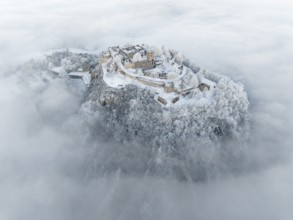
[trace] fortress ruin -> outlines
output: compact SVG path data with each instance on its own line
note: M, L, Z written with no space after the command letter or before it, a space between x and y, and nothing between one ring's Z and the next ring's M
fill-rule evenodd
M136 85L142 85L156 92L157 96L155 98L161 105L175 104L183 98L193 92L199 91L202 92L209 91L213 85L211 81L206 79L202 80L200 76L187 67L183 65L183 63L179 56L170 51L165 48L164 53L160 54L160 52L154 52L154 49L144 45L128 45L130 46L118 47L120 46L109 47L108 50L103 53L100 59L102 66L104 77L104 81L108 82L107 84L111 86L115 84L115 77L121 81L121 76L126 77L125 80L130 83L129 79L134 83L139 83Z

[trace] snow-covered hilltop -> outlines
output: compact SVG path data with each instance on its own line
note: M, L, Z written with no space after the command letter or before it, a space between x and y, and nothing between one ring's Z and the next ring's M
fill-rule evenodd
M191 139L203 139L214 142L228 138L237 138L244 137L248 127L248 108L249 104L246 93L242 85L234 82L228 77L201 69L188 60L179 52L171 50L165 47L152 47L145 45L128 45L111 47L106 51L102 52L99 57L99 63L91 74L92 78L88 97L83 109L94 109L99 112L99 119L109 133L122 142L129 141L134 141L143 145L158 146L166 145L174 149L184 145Z
M53 52L38 60L34 60L22 66L20 76L34 87L34 81L39 81L43 88L55 80L61 81L68 85L68 90L77 94L83 94L82 102L78 116L87 126L91 139L100 138L117 142L119 147L116 149L114 144L102 149L106 155L101 158L95 155L99 172L109 172L116 167L126 172L142 173L151 168L152 172L167 173L174 172L180 176L187 170L193 180L205 178L205 170L212 170L216 173L225 166L239 154L239 149L226 140L240 141L245 140L249 131L249 103L243 85L233 82L229 77L202 69L186 58L179 52L171 50L165 47L150 47L146 45L127 45L118 47L111 47L107 50L99 54L93 54L83 51L62 50ZM115 161L109 159L116 150L118 150L120 161ZM129 161L137 158L139 166L130 168ZM50 111L50 115L59 115L59 110L57 106ZM37 93L43 90L36 88Z
M164 106L168 106L184 104L190 104L195 105L199 103L211 101L213 99L214 91L216 87L216 83L208 79L200 72L196 73L183 63L184 59L181 53L169 50L165 47L161 48L160 47L152 48L146 45L129 45L125 46L109 47L108 51L105 51L100 59L103 73L103 79L108 86L119 89L131 84L141 88L148 89L156 93L154 99Z
M40 72L40 77L48 81L57 77L67 79L78 87L83 83L85 88L79 91L85 91L85 101L81 109L81 113L88 117L98 112L99 123L107 129L119 141L131 141L135 140L145 145L159 145L167 143L173 146L184 145L189 138L206 138L213 141L225 138L236 138L243 137L248 130L248 110L249 104L246 93L242 85L234 82L228 77L205 70L195 65L178 51L170 50L165 47L151 47L147 45L127 45L111 47L99 54L92 54L86 51L74 50L65 50L55 51L38 60L34 60L22 66L23 70L33 72L33 77L37 76L36 72Z

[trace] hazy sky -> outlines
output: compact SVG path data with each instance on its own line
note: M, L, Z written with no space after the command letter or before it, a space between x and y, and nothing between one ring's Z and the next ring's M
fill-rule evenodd
M34 0L0 0L0 7L0 219L6 220L27 219L52 219L56 220L73 219L252 219L292 220L293 216L293 173L292 147L293 143L293 89L292 85L293 61L293 2L284 0L236 0L193 0L145 1L125 0L121 1L55 0L45 2ZM119 174L107 177L98 177L86 172L93 165L87 160L93 150L86 142L86 128L80 127L80 122L75 114L79 108L79 97L60 80L45 86L38 77L15 74L14 67L43 52L55 48L74 47L96 50L130 42L157 45L164 45L180 51L201 67L229 75L236 81L244 84L251 102L252 138L249 155L252 165L252 169L241 175L232 174L206 183L183 183L176 180L151 177L119 177Z

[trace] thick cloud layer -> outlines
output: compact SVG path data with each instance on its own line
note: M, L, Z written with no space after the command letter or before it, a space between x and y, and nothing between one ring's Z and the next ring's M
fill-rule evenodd
M292 187L293 179L292 140L293 118L292 78L293 66L291 59L293 55L292 3L286 0L254 1L211 0L155 1L100 1L82 0L41 2L34 0L24 1L16 0L3 0L0 4L0 126L0 219L156 219L292 219L293 213L291 207L293 195ZM245 85L251 102L251 115L252 129L251 140L246 158L250 165L250 169L240 175L233 174L205 183L187 183L169 179L150 177L124 177L118 172L112 176L96 176L93 171L96 164L91 155L108 145L116 149L115 154L119 156L119 146L102 140L91 145L87 141L87 129L76 116L82 99L65 81L57 80L46 84L35 75L24 75L16 71L16 66L46 50L55 48L74 47L96 50L127 42L146 43L153 45L165 45L180 51L200 66L215 71L226 74ZM95 149L94 145L104 145Z

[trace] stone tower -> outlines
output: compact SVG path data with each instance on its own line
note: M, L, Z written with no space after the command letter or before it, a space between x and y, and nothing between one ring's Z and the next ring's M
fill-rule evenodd
M147 52L147 60L149 61L153 60L153 52L149 50Z

